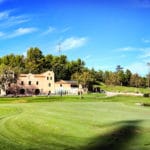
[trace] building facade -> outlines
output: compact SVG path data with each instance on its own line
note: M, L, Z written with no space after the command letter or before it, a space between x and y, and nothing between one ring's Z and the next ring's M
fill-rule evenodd
M59 94L78 94L79 90L81 90L80 85L78 88L78 82L76 81L68 81L62 80L55 82L55 75L53 71L46 71L46 72L39 74L31 74L33 73L25 74L21 74L18 76L17 83L13 83L8 86L6 91L2 91L4 90L0 89L0 95L7 95L11 94L16 95L42 95Z
M56 93L61 94L61 93L64 94L77 94L79 89L78 86L78 82L76 81L71 81L62 80L55 82L55 93L58 94Z
M55 91L55 87L54 72L52 71L48 71L40 74L30 74L32 73L26 74L20 74L17 81L17 87L19 90L19 94L36 94L34 95L43 94L54 93Z

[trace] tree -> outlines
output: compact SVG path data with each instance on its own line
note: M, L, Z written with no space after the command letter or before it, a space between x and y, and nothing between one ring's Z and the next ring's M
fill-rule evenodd
M71 79L78 81L78 84L82 84L83 87L89 89L87 90L91 89L91 87L94 81L94 78L91 72L89 71L84 71L81 73L77 72L72 75Z
M140 85L140 76L136 73L137 74L132 74L130 81L130 85L134 87L139 87Z
M17 74L13 71L13 69L3 64L1 64L0 67L0 88L4 90L5 92L7 90L9 86L13 83L16 83L17 81L17 76L18 78Z
M54 71L55 75L55 79L56 81L62 79L66 80L70 79L69 73L68 71L68 67L67 63L68 65L67 57L64 55L60 55L62 56L57 56L53 57L52 66L52 70Z
M18 71L23 72L25 68L25 59L23 55L17 55L11 54L9 55L3 56L1 59L1 63L0 64L2 64L10 66L12 68L17 68Z
M96 72L96 79L97 81L104 82L104 72L102 70L98 70L100 71Z
M129 86L130 85L130 81L132 74L130 70L128 68L125 72L125 86Z
M108 72L106 70L105 75L105 83L108 85L117 85L118 83L117 77L117 73L111 72L112 71Z
M39 48L35 47L36 48L30 48L27 52L27 57L25 63L26 72L35 73L39 73L43 72L43 63L44 57L41 50Z
M122 86L124 84L125 78L124 71L123 70L119 70L117 73L117 83Z
M117 65L116 70L116 72L123 70L123 66L122 68L121 65Z
M44 63L43 66L44 71L51 70L52 70L53 62L53 57L54 59L53 55L49 54L45 56L43 62Z
M110 72L109 71L105 71L104 74L104 81L107 85L107 83L109 79Z
M150 63L148 61L147 65L149 68L148 67L149 71L147 76L148 86L149 88L150 86Z
M70 64L70 68L71 74L73 74L77 72L81 73L84 69L85 67L85 62L80 59L75 60L77 61L71 61Z

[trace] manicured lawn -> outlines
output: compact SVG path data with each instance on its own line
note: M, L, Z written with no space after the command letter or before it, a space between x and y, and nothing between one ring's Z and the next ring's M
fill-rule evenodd
M94 94L86 95L81 99L77 96L65 96L39 97L17 98L0 98L0 149L5 150L97 150L150 150L150 107L138 106L134 103L141 102L149 103L150 99L141 97L127 97L123 96L111 97L105 97L104 95Z

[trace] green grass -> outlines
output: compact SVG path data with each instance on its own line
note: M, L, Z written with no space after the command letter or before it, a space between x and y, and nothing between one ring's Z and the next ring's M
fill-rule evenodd
M76 96L65 96L37 97L15 98L0 98L0 149L5 150L96 150L94 149L103 150L146 150L150 150L150 107L138 106L134 104L138 102L146 103L150 102L150 98L138 97L127 97L123 96L109 97L105 97L105 95L97 94L84 95L83 100Z
M100 88L101 86L101 89L112 92L129 92L138 93L136 92L141 93L150 93L150 88L139 88L133 87L119 86L109 85L101 84Z

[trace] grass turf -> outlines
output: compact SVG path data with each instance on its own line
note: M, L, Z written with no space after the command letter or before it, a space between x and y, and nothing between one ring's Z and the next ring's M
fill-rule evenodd
M146 102L150 101L148 98L138 97L127 97L123 96L109 97L105 97L104 95L94 94L86 95L82 99L76 96L66 96L60 97L56 96L50 97L39 97L17 98L0 98L0 149L7 150L77 150L96 150L94 149L103 150L138 150L136 149L145 150L150 150L150 116L150 107L138 106L134 104L137 102Z
M100 88L106 91L119 92L124 92L129 93L127 92L131 93L129 92L134 93L150 93L150 89L148 88L138 88L134 87L120 86L109 85L101 84Z

